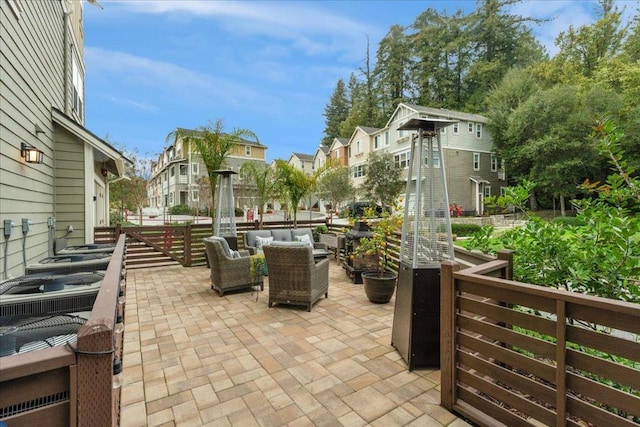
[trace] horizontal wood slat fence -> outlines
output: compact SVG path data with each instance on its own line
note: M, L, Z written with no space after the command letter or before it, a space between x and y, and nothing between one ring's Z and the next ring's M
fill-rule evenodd
M442 266L441 283L441 404L449 410L456 412L481 425L529 426L533 425L578 426L590 425L607 426L638 426L640 418L640 344L634 338L640 334L640 306L634 304L511 281L511 255L503 251L497 260L463 270L459 263L446 261Z
M114 243L120 234L126 234L127 254L127 267L134 269L154 266L173 265L180 264L184 266L206 265L206 258L203 239L213 234L213 224L205 224L163 225L141 226L123 226L119 225L108 227L96 227L94 231L94 243ZM243 234L248 230L259 229L259 221L253 222L240 222L236 224L238 232L238 249L244 248ZM271 221L263 223L262 229L283 228L293 228L293 221ZM326 219L320 220L297 220L297 228L308 227L313 228L319 225L327 225Z

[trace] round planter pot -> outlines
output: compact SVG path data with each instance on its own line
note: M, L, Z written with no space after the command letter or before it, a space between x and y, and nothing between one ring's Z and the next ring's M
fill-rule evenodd
M397 274L393 272L385 272L382 277L378 277L376 271L364 271L362 275L365 293L371 302L379 304L388 303L393 295L396 284Z

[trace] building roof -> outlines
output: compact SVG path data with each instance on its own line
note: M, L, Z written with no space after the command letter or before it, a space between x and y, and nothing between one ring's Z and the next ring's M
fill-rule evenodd
M483 123L488 123L488 118L478 114L467 113L441 108L435 108L416 105L415 104L401 103L398 107L402 105L415 111L421 114L425 114L428 116L440 118L453 119Z
M310 154L298 153L293 152L295 153L292 153L292 157L294 156L301 160L311 161L314 159L314 155Z
M377 132L383 128L379 128L364 126L356 126L359 127L361 129L366 133L370 135Z
M177 127L176 132L182 133L187 135L190 136L196 137L200 137L204 134L203 133L202 131ZM267 148L267 147L259 142L254 141L250 141L243 138L239 138L242 144L262 147ZM229 135L225 133L224 133L224 135Z

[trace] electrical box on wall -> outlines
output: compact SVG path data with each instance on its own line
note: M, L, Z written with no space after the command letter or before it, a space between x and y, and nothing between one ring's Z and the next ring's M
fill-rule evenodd
M11 236L13 229L15 226L14 220L6 219L4 221L4 236L5 238L9 238Z

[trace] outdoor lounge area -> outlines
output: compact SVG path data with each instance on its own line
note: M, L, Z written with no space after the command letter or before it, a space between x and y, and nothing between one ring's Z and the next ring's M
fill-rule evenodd
M129 270L124 343L124 385L122 389L121 426L197 425L281 426L285 425L406 426L463 426L468 424L440 406L440 371L435 369L417 369L410 372L401 356L390 344L394 302L380 305L369 303L361 286L351 283L339 263L331 259L329 277L329 298L320 298L309 313L302 307L286 305L268 306L269 277L265 277L265 290L257 293L249 291L229 292L220 297L210 286L210 270L205 267L172 266Z

